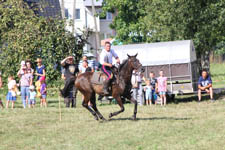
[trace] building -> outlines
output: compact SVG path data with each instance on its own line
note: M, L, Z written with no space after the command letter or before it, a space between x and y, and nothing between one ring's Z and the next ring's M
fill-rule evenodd
M39 0L24 0L24 2L25 2L29 5L32 10L34 10L35 14L39 16L50 17L56 18L57 17L61 17L61 12L59 0L43 0L45 1Z
M99 32L100 41L111 37L114 36L115 36L115 31L111 29L110 28L109 26L113 19L114 15L114 14L107 12L105 16L103 17L99 17L99 15L92 16L92 0L76 0L76 12L75 19L76 17L75 24L75 30L76 34L81 34L83 29L88 28L92 30L92 31L96 32L95 29L94 18L96 18L97 26L97 32ZM74 0L64 0L65 16L68 20L68 24L71 19L72 19L73 9L73 4ZM95 34L92 34L89 39L89 41L90 45L88 45L85 47L85 51L86 50L94 49L96 47ZM95 8L97 14L100 14L102 11L102 4L103 0L94 0L94 4ZM72 31L72 27L70 26L68 26L68 30Z

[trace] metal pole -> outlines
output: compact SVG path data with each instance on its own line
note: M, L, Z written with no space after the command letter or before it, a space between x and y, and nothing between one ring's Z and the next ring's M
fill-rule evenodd
M64 0L61 0L61 11L62 19L65 19L65 13Z
M194 92L193 84L194 86L193 81L193 79L192 66L191 62L188 64L189 68L188 70L191 77L191 82L192 88L192 92Z
M96 46L95 55L97 61L97 51L99 48L100 41L99 40L99 34L97 26L97 21L95 16L96 12L94 2L94 0L92 0L92 15L94 20L95 32L95 38L96 36L95 41Z
M171 65L171 64L169 64L169 68L170 80L170 88L172 95L173 93L172 80Z
M73 12L72 17L73 23L72 30L72 34L75 36L76 31L75 33L75 28L76 14L76 0L73 0Z

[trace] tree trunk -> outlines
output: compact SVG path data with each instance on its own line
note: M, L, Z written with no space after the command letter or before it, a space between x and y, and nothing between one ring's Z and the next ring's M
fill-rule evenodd
M208 50L204 51L201 55L201 63L202 71L203 69L206 70L208 72L210 72L210 52L211 51Z

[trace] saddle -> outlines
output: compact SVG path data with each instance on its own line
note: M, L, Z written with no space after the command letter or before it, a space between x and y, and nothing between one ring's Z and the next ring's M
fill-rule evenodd
M91 79L91 83L100 85L104 84L104 82L107 78L107 77L104 72L100 71L98 72L94 72ZM111 73L111 79L114 77L113 73Z

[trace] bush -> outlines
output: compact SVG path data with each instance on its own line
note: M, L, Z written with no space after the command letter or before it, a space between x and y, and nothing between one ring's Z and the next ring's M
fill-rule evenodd
M0 9L0 45L1 49L0 58L0 68L4 81L10 75L16 76L16 74L20 67L20 62L23 60L30 60L33 62L38 58L43 58L43 64L46 66L47 82L53 84L57 84L57 82L60 78L61 71L60 61L64 58L69 55L74 55L76 61L78 62L82 54L85 43L90 32L89 31L85 31L82 36L73 37L75 36L65 29L66 25L66 21L59 18L48 18L36 16L33 10L22 0L9 0L1 2Z

